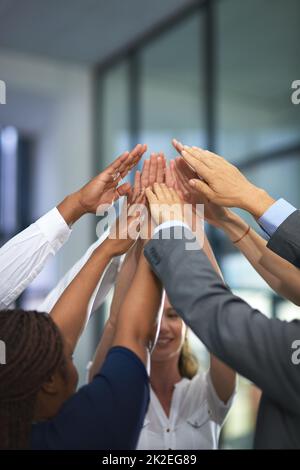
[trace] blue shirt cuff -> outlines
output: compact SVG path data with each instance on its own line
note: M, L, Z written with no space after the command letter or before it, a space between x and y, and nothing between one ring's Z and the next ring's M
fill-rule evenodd
M266 233L270 238L278 228L293 212L297 210L296 208L282 198L281 198L272 205L258 220L258 222L261 227Z

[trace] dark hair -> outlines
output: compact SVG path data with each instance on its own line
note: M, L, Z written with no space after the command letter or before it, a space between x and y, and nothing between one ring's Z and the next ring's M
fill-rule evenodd
M43 383L48 380L57 368L64 363L63 339L57 327L49 315L40 312L19 310L0 311L0 337L6 346L6 364L0 365L0 449L15 449L28 448L29 444L30 432L33 419L37 395Z
M186 335L184 343L181 350L178 363L179 370L181 377L185 377L186 378L191 379L197 374L199 366L196 356L192 353L187 336Z

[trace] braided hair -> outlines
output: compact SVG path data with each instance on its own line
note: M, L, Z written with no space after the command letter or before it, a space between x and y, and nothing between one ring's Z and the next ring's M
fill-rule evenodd
M37 395L43 383L49 379L56 369L64 365L64 354L62 337L57 327L49 315L38 312L19 310L0 311L0 339L6 344L6 364L0 364L0 449L20 449L29 447L30 432L33 419Z

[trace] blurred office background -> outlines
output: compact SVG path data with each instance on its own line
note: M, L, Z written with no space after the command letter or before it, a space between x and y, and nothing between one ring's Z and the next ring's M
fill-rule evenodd
M184 142L213 150L235 163L257 184L268 190L274 198L283 197L300 207L300 142L299 129L300 107L291 103L291 83L300 77L300 2L296 0L108 0L0 0L0 79L7 83L7 104L0 107L0 244L4 242L54 206L67 194L78 188L120 153L140 142L146 142L152 151L163 150L169 158L175 156L169 141L174 137ZM227 282L234 291L268 316L290 320L298 316L297 308L272 292L240 254L218 230L209 229L209 235ZM37 305L61 277L83 253L96 236L94 216L87 216L75 226L70 240L21 298L20 304L29 308ZM227 448L251 448L259 393L247 380L240 378L238 397L221 436L221 446ZM101 331L102 319L109 306L109 300L100 312L94 316L77 349L75 357L83 384L86 364L90 359ZM203 365L208 361L205 349L192 337L192 341Z

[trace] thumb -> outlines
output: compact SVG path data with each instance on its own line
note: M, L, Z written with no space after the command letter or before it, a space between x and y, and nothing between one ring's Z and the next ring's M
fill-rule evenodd
M190 179L189 182L190 186L203 195L208 199L209 199L213 196L213 192L210 188L207 183L202 180L196 179Z
M150 205L153 204L158 203L157 197L156 196L150 188L149 187L145 189L145 193L147 198Z

